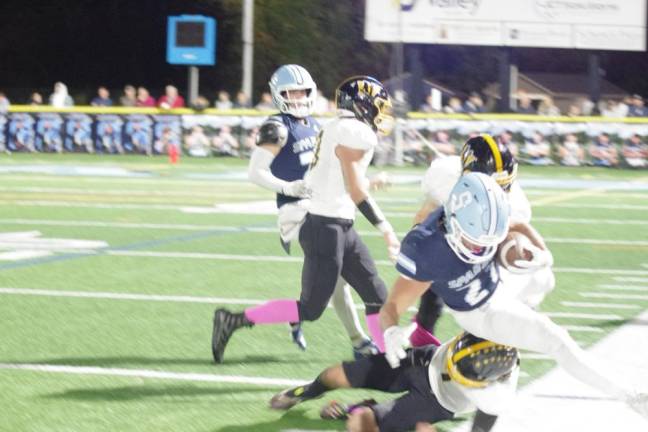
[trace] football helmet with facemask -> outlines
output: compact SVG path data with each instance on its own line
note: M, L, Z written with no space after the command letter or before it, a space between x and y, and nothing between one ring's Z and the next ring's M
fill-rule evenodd
M484 133L468 139L463 146L461 152L461 159L463 172L481 172L493 177L500 186L506 191L510 190L512 184L516 177L518 164L515 158L507 146L497 142L491 135Z
M355 115L356 119L365 123L370 126L373 130L383 135L388 135L393 128L394 120L392 113L392 105L391 100L383 84L374 78L367 76L355 76L347 79L338 86L336 92L336 107L341 110L349 111Z
M486 262L493 258L497 250L498 245L504 240L508 232L510 211L508 200L503 190L492 177L482 173L471 172L461 176L451 191L449 196L444 205L445 217L446 240L451 248L460 259L466 263L475 264Z
M494 382L509 376L513 370L519 363L519 354L517 349L511 346L503 345L477 337L467 332L463 332L451 341L446 354L446 366L450 379L461 385L471 388L483 388Z
M269 84L274 105L283 113L288 114L298 118L304 118L311 114L313 111L317 95L317 86L308 71L301 66L293 64L280 66L272 75ZM295 99L291 98L288 92L296 90L304 90L306 94L303 98Z

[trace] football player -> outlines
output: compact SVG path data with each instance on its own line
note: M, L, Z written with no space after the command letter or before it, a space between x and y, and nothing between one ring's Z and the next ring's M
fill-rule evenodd
M342 388L364 388L393 393L407 392L397 399L379 403L369 399L349 406L332 402L321 410L321 418L338 419L347 419L347 430L361 432L388 431L405 431L420 427L422 423L433 423L453 418L455 414L470 412L478 408L485 412L497 414L509 407L514 400L519 373L519 357L517 349L482 339L467 333L463 333L440 346L432 345L406 350L406 356L397 368L392 369L383 354L336 365L325 370L311 383L282 391L271 399L270 406L274 409L286 410L302 402L319 397L326 392ZM492 429L492 423L479 423L480 431L487 432Z
M480 134L468 139L462 147L461 156L437 157L430 165L424 176L421 185L425 198L424 204L415 216L414 224L420 223L434 210L446 202L452 188L462 173L471 172L481 172L493 177L496 181L507 193L511 209L510 220L513 225L517 224L540 250L533 256L534 260L526 264L527 268L510 271L506 269L501 269L502 282L506 285L505 291L514 296L535 309L555 286L555 278L551 267L552 257L539 233L530 227L531 215L531 206L524 192L516 180L518 164L514 156L504 144L499 143L488 134ZM418 327L412 335L412 343L416 346L431 343L436 323L441 313L443 302L432 290L428 290L422 297L416 320Z
M391 101L383 85L375 79L367 76L357 76L345 80L336 90L337 117L323 127L317 137L313 158L305 180L312 193L311 203L298 235L304 254L301 295L299 300L274 300L259 306L248 308L242 313L232 313L224 308L215 312L212 347L215 361L221 363L226 345L234 330L259 324L310 321L317 320L323 312L341 275L357 291L365 306L367 326L378 348L382 351L384 347L382 330L377 317L387 295L385 284L378 275L376 267L368 249L353 227L356 207L382 233L391 257L395 259L400 244L392 227L369 194L366 178L366 171L378 141L377 133L386 134L392 129Z
M441 298L461 328L479 337L499 343L548 355L569 373L579 380L629 404L631 408L648 418L648 394L639 394L624 388L613 379L605 375L585 351L580 348L564 329L519 300L502 293L499 270L494 258L499 244L509 232L509 205L505 193L492 177L481 173L469 173L461 176L442 207L432 212L422 223L414 227L403 240L396 267L400 274L380 312L381 323L384 329L385 357L392 367L397 367L406 354L404 349L409 343L411 330L398 326L400 316L429 288Z
M273 74L269 83L273 102L280 114L271 116L260 126L256 141L257 145L251 155L248 171L248 177L253 183L275 192L278 211L278 224L282 246L289 254L291 241L295 238L305 217L309 201L310 190L304 182L303 177L312 160L316 138L321 128L320 124L311 116L317 95L316 84L307 70L301 66L292 64L279 67ZM360 324L348 284L340 277L332 297L332 303L351 340L355 356L372 354L378 351L374 343L364 332ZM292 339L300 349L306 350L306 342L299 322L291 323Z

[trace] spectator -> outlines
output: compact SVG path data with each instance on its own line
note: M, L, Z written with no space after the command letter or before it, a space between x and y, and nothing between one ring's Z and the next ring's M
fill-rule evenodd
M591 157L593 165L598 166L610 167L618 165L618 152L607 133L601 133L597 138L593 140L588 149L589 155Z
M131 85L126 85L123 90L123 94L120 98L120 105L126 107L133 107L137 106L137 102L136 91L135 87Z
M544 116L560 116L561 114L560 110L555 104L552 98L547 96L540 102L537 113Z
M259 102L255 107L256 110L263 111L271 111L276 109L274 104L272 98L271 94L268 92L263 92L261 96L261 98Z
M570 117L577 117L582 115L582 113L581 109L578 104L573 104L569 105L566 115Z
M408 115L406 114L412 109L408 101L408 96L406 92L402 89L396 89L393 93L392 102L392 106L393 112L395 117L400 118L404 118Z
M256 147L256 140L259 129L258 127L254 127L246 132L245 136L243 140L243 147L241 150L241 156L247 157L249 158L251 154Z
M203 95L198 95L195 101L192 105L193 110L201 111L205 109L209 108L210 104L209 100Z
M223 110L229 110L233 108L233 104L230 97L229 93L226 91L222 90L218 92L218 97L214 104L216 109Z
M155 107L156 103L155 99L151 96L148 90L144 87L140 86L137 90L136 105L138 107Z
M629 108L628 113L628 117L644 117L648 115L644 103L643 98L639 95L636 94L632 96L632 104Z
M242 90L237 93L235 103L234 101L233 108L245 109L243 108L250 108L250 103L248 95L243 91Z
M641 137L635 133L631 137L624 141L622 148L622 155L628 165L633 168L645 168L648 164L648 146L642 142Z
M537 110L533 107L531 99L528 94L524 91L518 91L518 104L516 109L516 113L529 115L530 114L537 114Z
M72 98L68 93L67 87L64 83L60 82L56 82L54 85L54 92L50 95L49 100L50 105L57 108L62 108L74 106L74 102Z
M167 126L162 129L159 138L155 140L154 145L154 149L156 153L161 154L169 154L173 151L172 146L179 150L179 138L177 134L172 127Z
M519 147L517 143L513 139L513 133L509 130L504 130L498 137L498 142L502 145L506 146L513 155L517 158L519 154Z
M528 163L535 165L551 165L553 163L550 157L551 151L550 144L545 140L544 136L541 132L537 131L529 138L525 142L522 153L526 158Z
M448 132L444 130L440 130L435 133L431 143L438 151L445 155L453 155L457 152L455 146L450 140L450 136Z
M9 100L4 93L5 92L0 92L0 113L4 113L8 112L10 106L10 102Z
M412 129L405 129L403 137L403 160L416 166L429 165L429 158L425 151L424 143L420 139L418 134Z
M97 91L97 96L91 100L91 106L97 106L108 107L113 105L113 101L110 97L110 94L107 88L103 86L100 86Z
M317 92L317 97L315 101L314 114L319 115L325 114L331 112L330 107L330 101L323 95L322 91L318 89Z
M451 97L449 100L447 105L443 107L443 112L446 113L462 113L463 109L462 104L460 99L456 97Z
M30 97L29 104L30 105L34 106L38 106L43 105L43 100L42 95L38 92L33 92Z
M423 104L419 107L419 111L421 112L428 113L432 113L437 112L439 111L435 109L433 101L433 97L430 93L429 95L427 95Z
M157 105L163 109L170 109L181 108L185 106L185 102L183 96L179 95L178 91L176 87L172 85L167 85L165 88L165 95L159 98Z
M187 152L190 156L201 157L206 157L210 155L210 150L209 139L205 134L202 127L198 125L194 125L192 129L190 134L185 137L185 148Z
M621 102L613 100L608 100L607 102L603 102L599 104L600 108L600 115L604 117L613 118L621 118L625 117L628 111L626 106Z
M218 134L214 137L212 142L215 153L220 156L239 156L239 144L235 137L231 133L231 127L224 125L226 126L222 126Z
M578 166L584 164L585 150L579 143L576 135L572 133L566 135L564 140L558 147L559 156L561 165L568 166Z
M485 110L483 99L481 97L477 92L471 92L468 99L463 103L463 112L468 113L483 113Z

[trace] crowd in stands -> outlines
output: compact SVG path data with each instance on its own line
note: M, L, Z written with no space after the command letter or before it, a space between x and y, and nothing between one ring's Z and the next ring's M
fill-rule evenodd
M611 134L598 130L590 136L583 132L545 135L541 130L518 132L505 130L498 134L498 139L507 144L521 162L537 165L559 164L569 166L587 165L606 166L648 167L648 146L643 135L630 131L624 134ZM257 128L251 126L246 129L226 125L206 130L202 125L194 125L183 132L164 129L146 153L166 153L167 142L176 142L186 154L193 156L223 156L246 157L252 152ZM595 104L583 99L574 102L563 114L550 97L533 101L524 91L516 94L516 112L520 114L553 116L566 115L572 116L593 115L616 118L631 117L648 117L648 111L641 96L633 95L619 101L605 101ZM432 157L431 146L439 153L449 155L456 153L467 136L451 129L446 130L422 131L405 127L403 131L403 151L405 161L415 164L428 164ZM110 90L104 86L97 87L96 95L90 100L90 106L101 107L121 106L126 107L157 107L163 109L181 108L186 106L185 100L174 85L165 86L163 95L156 99L142 86L126 85L118 98L113 100ZM269 92L263 92L255 106L243 91L237 92L233 100L227 91L220 90L212 103L203 95L197 99L192 107L196 109L214 108L221 111L242 108L268 112L276 111ZM485 113L488 109L479 93L471 92L464 101L457 97L450 97L440 111L434 108L430 95L420 107L419 112L470 113ZM62 108L74 106L75 102L64 83L56 82L47 100L50 106ZM37 139L45 137L46 133L39 132L37 123L33 141L23 147L29 151L41 151L50 144L61 151L64 147L61 139L51 139L39 144ZM397 117L404 117L412 109L404 91L393 91L393 108ZM394 137L384 140L376 156L377 163L388 163L393 157ZM314 115L328 114L334 111L334 104L319 91ZM45 100L39 92L33 92L27 103L31 105L45 105ZM10 103L5 94L0 91L0 114L8 111ZM84 145L77 145L82 150L93 151L90 132L86 131L87 138ZM60 119L46 120L45 125L61 121ZM124 152L121 142L112 147ZM135 129L142 127L136 118ZM6 147L1 139L0 147Z

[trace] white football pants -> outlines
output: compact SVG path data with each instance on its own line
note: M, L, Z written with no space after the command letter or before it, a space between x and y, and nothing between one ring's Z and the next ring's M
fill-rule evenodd
M505 285L501 285L489 301L478 309L462 312L450 310L460 327L479 337L499 343L548 355L554 359L570 374L581 381L603 392L624 401L630 393L604 374L601 367L595 364L590 355L579 347L566 330L556 324L547 317L532 309L528 306L502 292Z
M551 267L546 267L529 274L517 274L507 271L504 267L500 266L501 283L497 290L503 291L503 293L521 301L530 307L535 309L542 302L546 295L555 288L555 277Z

